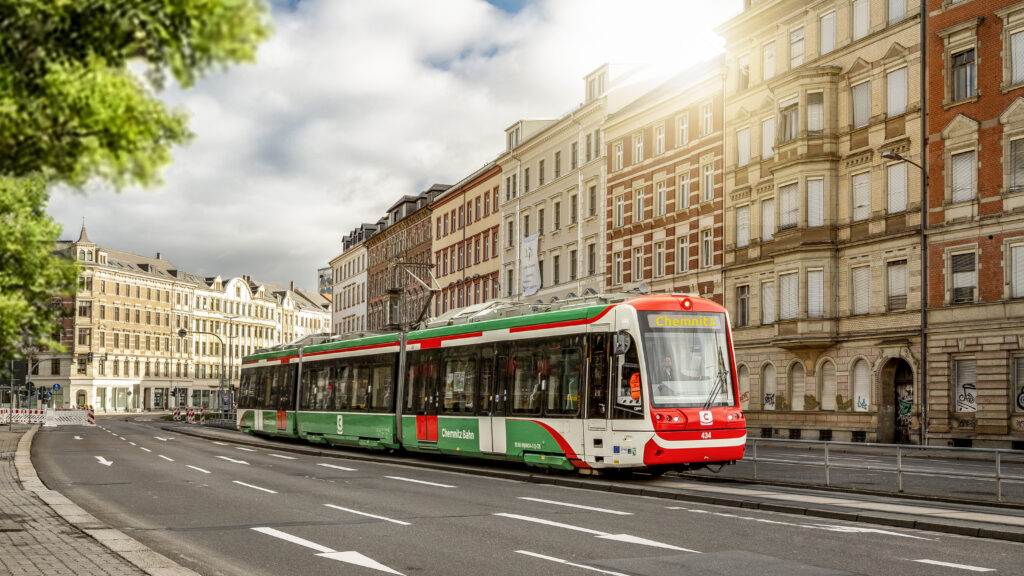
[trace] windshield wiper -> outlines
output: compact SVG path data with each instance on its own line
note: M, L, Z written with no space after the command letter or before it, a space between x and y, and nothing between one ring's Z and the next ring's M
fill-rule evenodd
M707 410L716 399L721 389L725 382L725 378L728 372L725 368L724 361L722 355L721 348L718 348L718 371L711 391L703 406L703 410Z

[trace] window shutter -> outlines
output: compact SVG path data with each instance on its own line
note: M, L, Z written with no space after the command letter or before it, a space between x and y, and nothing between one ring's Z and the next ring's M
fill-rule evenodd
M834 49L835 43L835 12L831 12L820 19L820 53L825 54L830 52Z
M775 223L774 222L774 204L773 199L762 200L761 206L762 208L762 241L772 240L774 236Z
M1011 35L1010 41L1011 45L1011 51L1012 83L1016 84L1024 81L1024 32L1019 32Z
M823 93L818 92L816 93L811 93L807 95L807 128L809 132L818 133L822 133L824 120L823 115Z
M853 128L859 128L867 125L870 117L870 81L856 85L852 88L853 102Z
M761 154L762 158L770 158L774 156L775 128L775 119L773 118L762 121L762 143Z
M749 243L749 221L750 217L749 212L749 205L748 205L737 208L736 216L737 236L737 247L746 247Z
M854 26L853 35L854 41L867 35L870 28L870 9L868 0L855 0L853 9Z
M974 198L975 163L974 158L974 151L952 155L952 202L959 202L968 201Z
M776 374L775 368L772 364L768 364L763 368L761 382L761 389L763 401L763 410L775 410Z
M975 253L954 254L951 259L952 279L952 303L958 303L970 302L974 300L975 274Z
M888 20L890 25L897 23L903 19L906 13L906 0L889 0L889 16Z
M798 185L795 183L780 188L780 229L796 227L798 221L799 205L797 198Z
M976 383L977 379L976 370L976 359L962 359L955 361L956 367L956 412L976 412L977 408L977 398Z
M852 269L853 303L853 314L865 314L869 312L870 306L870 266L863 266Z
M781 293L780 306L780 319L793 319L798 316L799 304L799 292L798 273L794 273L784 274L779 276Z
M745 128L738 131L737 134L738 166L745 166L749 163L750 157L750 151L749 128Z
M808 317L819 318L823 316L823 270L807 271L807 289Z
M819 227L824 225L823 216L824 207L823 190L823 180L807 180L807 202L808 220L807 225L810 227Z
M887 167L888 193L888 213L892 214L906 211L907 197L907 176L906 163L900 163Z
M1016 298L1024 297L1024 246L1013 246L1011 249L1011 297Z
M870 381L870 372L866 361L861 359L855 362L853 370L853 382L854 410L860 412L867 412L870 401L869 387Z
M827 361L822 365L820 374L821 382L822 397L820 400L822 410L836 410L837 383L835 366L831 361Z
M888 283L888 305L890 310L906 309L907 286L906 275L906 261L889 264L887 269Z
M887 106L886 110L887 116L891 117L902 114L906 111L907 99L907 68L902 68L892 72L887 75Z
M775 289L774 282L766 282L762 284L762 324L770 324L775 322Z
M1011 183L1010 181L1011 190L1015 191L1024 189L1024 139L1011 140Z
M870 211L870 173L866 172L852 176L853 200L853 221L865 220L869 217Z

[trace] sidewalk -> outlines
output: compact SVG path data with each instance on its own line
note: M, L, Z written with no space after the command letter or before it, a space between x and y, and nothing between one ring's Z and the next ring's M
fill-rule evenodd
M197 576L195 572L186 569L100 521L57 492L47 489L38 478L31 462L30 446L38 425L15 425L12 432L5 425L0 431L0 552L0 575L22 576L31 575L49 576L67 574L90 576L114 575Z
M692 505L706 504L785 513L824 519L841 520L1019 542L1024 542L1024 509L994 505L964 504L826 490L784 488L765 484L751 484L733 481L704 481L666 477L655 479L639 476L629 479L593 478L566 473L543 474L519 464L504 465L477 460L409 455L384 455L370 451L327 448L295 442L276 441L246 434L234 430L170 423L163 428L179 433L241 444L310 455L369 461L413 464L420 467L469 473L515 480L655 497Z

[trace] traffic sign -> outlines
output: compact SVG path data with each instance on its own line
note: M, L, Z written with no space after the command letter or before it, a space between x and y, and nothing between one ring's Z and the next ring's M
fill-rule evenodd
M53 383L52 390L53 392L57 392L61 390L61 385L56 383L54 385Z

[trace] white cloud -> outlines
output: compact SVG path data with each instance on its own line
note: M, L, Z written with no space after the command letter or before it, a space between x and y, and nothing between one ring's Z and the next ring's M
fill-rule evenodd
M118 195L101 188L85 195L55 189L49 211L65 228L64 238L75 239L83 216L92 240L108 247L149 255L159 251L182 269L199 274L231 276L247 274L262 280L315 288L315 271L340 251L340 238L362 222L375 222L402 194L414 194L434 183L454 183L471 173L502 151L505 127L522 118L558 118L583 98L583 76L603 63L666 60L681 68L712 55L719 44L710 28L738 9L738 0L713 4L698 0L537 0L512 15L479 0L349 2L333 0L304 0L293 9L274 7L275 35L260 49L258 62L206 78L186 93L170 87L161 97L189 111L196 140L174 153L174 164L164 172L165 186L150 191L130 190Z

